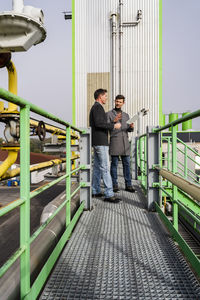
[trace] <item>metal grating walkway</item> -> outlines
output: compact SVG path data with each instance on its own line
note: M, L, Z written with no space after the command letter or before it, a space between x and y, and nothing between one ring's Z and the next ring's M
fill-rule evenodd
M41 300L72 299L118 299L196 299L200 299L200 285L191 271L183 257L168 234L155 213L148 213L145 208L143 195L137 186L138 193L133 194L123 191L119 194L124 200L117 204L107 203L99 199L94 199L94 209L90 212L84 212L79 221L40 297Z

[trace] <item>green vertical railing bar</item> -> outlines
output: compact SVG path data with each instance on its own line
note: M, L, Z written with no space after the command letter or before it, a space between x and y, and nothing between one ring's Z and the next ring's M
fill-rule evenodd
M66 206L66 225L67 227L70 223L71 219L70 213L71 201L71 175L68 175L66 179L66 197L67 201ZM67 127L66 130L66 173L69 174L70 174L71 168L71 136L70 132L71 128L69 127Z
M20 109L20 168L21 172L20 173L20 198L25 201L20 208L20 248L25 248L25 251L22 253L20 263L21 282L20 283L21 299L25 298L25 295L29 293L30 289L30 138L29 140L30 132L30 108L27 104L25 107Z
M177 171L177 131L176 126L172 126L171 129L172 127L172 171L175 175ZM176 202L174 201L173 202L173 223L174 227L178 232L178 206ZM177 185L176 187L173 183L172 187L173 191L173 200L178 200L177 199Z

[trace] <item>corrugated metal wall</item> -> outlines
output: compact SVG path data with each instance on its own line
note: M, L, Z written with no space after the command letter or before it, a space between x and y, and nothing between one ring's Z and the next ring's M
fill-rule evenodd
M149 114L143 118L143 130L149 125L158 125L159 121L159 0L123 0L121 18L123 22L131 22L136 21L138 10L142 10L142 20L137 26L123 27L122 42L121 93L125 95L126 99L126 103L124 109L131 116L143 108L149 109ZM87 73L100 73L104 74L110 72L109 83L107 86L111 87L112 71L111 24L110 17L112 12L119 13L119 0L75 0L75 69L76 79L75 83L76 89L76 120L77 126L87 127L88 93ZM116 45L116 90L114 94L119 93L119 28L117 28ZM101 82L106 82L103 78ZM94 99L90 99L92 104Z

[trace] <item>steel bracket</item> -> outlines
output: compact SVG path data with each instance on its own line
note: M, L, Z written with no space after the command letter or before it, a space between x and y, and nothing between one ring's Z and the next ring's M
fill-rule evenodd
M148 210L154 210L155 208L154 202L160 203L159 202L159 190L157 184L159 185L159 174L158 170L154 167L159 165L159 159L160 139L160 133L154 133L153 130L154 128L148 126L147 129L147 192Z
M91 129L89 128L83 128L83 132L80 135L79 147L80 153L80 164L85 166L80 170L79 175L79 180L82 185L83 183L83 185L80 190L80 200L81 202L85 201L85 208L89 210L91 210L92 206L91 187Z

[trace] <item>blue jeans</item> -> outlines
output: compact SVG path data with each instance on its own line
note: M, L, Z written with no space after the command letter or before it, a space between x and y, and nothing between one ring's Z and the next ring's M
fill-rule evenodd
M130 165L130 156L121 156L123 168L123 173L126 187L127 186L132 186L131 178ZM118 184L118 182L117 177L118 179L117 171L119 156L111 156L111 174L113 185L113 186L117 186Z
M108 151L109 147L107 146L95 146L93 147L94 151L94 164L93 168L92 189L92 193L95 194L101 193L101 185L100 187L101 182L101 178L103 179L104 187L105 187L104 191L105 195L106 198L114 196L112 182L110 171L109 156Z

